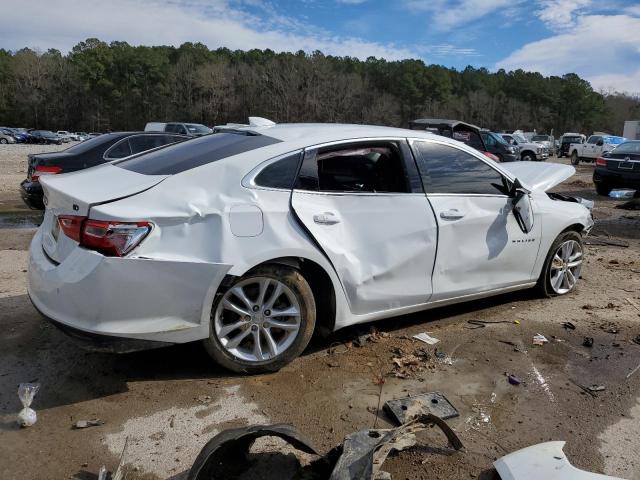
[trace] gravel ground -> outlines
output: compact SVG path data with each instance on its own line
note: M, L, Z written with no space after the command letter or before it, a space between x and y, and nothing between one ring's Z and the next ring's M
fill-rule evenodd
M491 462L508 452L547 440L565 440L567 457L579 468L629 479L640 479L640 372L626 378L640 362L640 346L630 341L640 333L640 291L640 213L615 209L616 200L594 196L590 178L592 165L581 165L577 175L556 190L595 199L596 234L601 238L624 242L629 247L589 246L578 290L558 299L542 299L527 291L387 320L374 324L381 334L358 349L349 341L371 326L367 325L339 332L325 340L315 339L302 357L276 374L247 377L234 376L214 365L198 343L118 356L84 352L37 314L26 296L27 249L34 228L5 228L20 221L0 223L0 478L41 479L61 478L94 479L101 464L114 470L126 438L128 479L183 479L197 452L215 433L229 427L260 423L293 423L322 453L341 442L346 434L375 425L384 427L392 424L378 408L380 401L430 391L442 391L461 414L448 421L467 448L457 453L447 447L445 438L434 430L419 436L421 446L390 457L383 467L397 479L495 479ZM29 429L19 430L14 419L20 407L16 393L18 382L39 381L42 386L33 403L39 421ZM24 167L18 157L31 147L8 146L0 152L0 179L4 188ZM429 354L399 379L392 358L420 352L424 347ZM436 346L446 358L435 357L435 348L412 340L411 335L425 331L441 340ZM100 417L105 425L73 431L73 421ZM471 330L467 320L520 321L493 325ZM605 385L605 390L592 397L575 385ZM551 341L542 347L532 346L532 337L541 332ZM520 377L522 384L514 387L507 382L506 372ZM584 336L595 338L592 349L582 346ZM260 478L284 478L276 469ZM563 329L565 320L574 323L576 330Z

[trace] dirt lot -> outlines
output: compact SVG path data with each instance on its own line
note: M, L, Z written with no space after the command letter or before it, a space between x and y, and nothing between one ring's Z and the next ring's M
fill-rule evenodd
M578 174L556 189L596 200L597 237L622 242L629 247L590 245L579 288L568 296L551 300L538 298L533 292L522 292L392 319L374 324L380 334L360 348L349 342L370 326L340 332L327 339L316 339L303 357L276 374L250 377L233 376L213 364L198 343L120 356L84 352L37 315L26 295L27 249L37 218L11 213L22 209L16 188L25 171L26 147L8 146L0 153L0 479L93 479L102 464L113 470L127 438L128 479L185 479L185 473L206 441L223 428L250 424L288 422L308 436L323 453L343 440L346 434L366 427L391 425L378 406L389 399L431 391L443 392L461 414L448 421L466 447L458 453L447 447L445 437L434 430L420 436L420 447L392 456L384 466L397 479L495 479L491 466L494 459L522 447L549 440L567 440L565 451L577 467L630 479L640 477L640 371L626 378L640 362L640 346L631 341L640 331L640 213L612 208L620 201L594 196L590 178L592 165L580 165ZM39 422L29 429L18 429L15 419L20 406L16 393L19 382L39 382L42 386L33 403ZM392 358L418 352L426 350L419 363L398 376ZM435 356L435 348L411 339L411 335L425 331L441 340L436 346L445 357ZM105 425L81 430L71 429L74 421L99 417ZM592 397L576 385L604 385L606 389ZM474 329L468 320L511 321ZM532 337L539 332L551 341L542 347L532 345ZM509 385L505 374L514 374L522 380L521 386ZM584 336L595 338L593 348L582 347ZM563 322L573 322L575 330L564 329Z

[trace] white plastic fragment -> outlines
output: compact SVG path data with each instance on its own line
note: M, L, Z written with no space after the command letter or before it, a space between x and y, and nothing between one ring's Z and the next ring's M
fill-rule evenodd
M538 333L533 338L533 345L540 345L540 346L546 343L548 343L548 339L543 335Z
M18 413L18 421L21 427L28 427L34 425L37 420L37 415L34 409L29 408L33 400L36 393L38 392L40 385L36 383L23 383L19 385L18 394L20 400L24 408Z
M432 337L425 332L412 336L414 338L430 345L433 345L439 342L439 339Z
M100 467L98 474L98 480L107 480L107 474L108 472L105 465L104 467L104 465Z

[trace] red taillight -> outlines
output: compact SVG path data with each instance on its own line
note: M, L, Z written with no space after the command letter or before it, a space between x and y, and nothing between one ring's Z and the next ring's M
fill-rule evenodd
M104 221L89 219L83 216L59 215L58 220L61 229L65 235L76 241L83 247L97 251L107 256L124 256L137 246L148 234L151 230L151 223L144 221L134 222Z
M82 224L86 217L79 216L63 215L59 215L58 218L58 222L63 233L70 238L78 242L80 242Z
M607 164L607 163L606 159L599 157L601 158L597 158L595 163L597 167L598 166L606 166Z
M151 229L151 224L145 221L135 222L103 221L98 220L86 219L83 224L80 245L86 248L98 251L108 256L124 256L134 248L147 236Z
M485 151L481 152L487 157L494 161L499 162L499 158L493 154L489 152Z
M35 170L31 173L31 182L38 183L40 176L45 175L58 174L62 172L62 168L55 166L36 166Z

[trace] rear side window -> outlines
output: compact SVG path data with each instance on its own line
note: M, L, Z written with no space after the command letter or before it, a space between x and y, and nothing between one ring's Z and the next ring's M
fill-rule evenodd
M330 192L404 193L410 192L401 151L395 143L373 143L371 144L357 144L326 148L307 152L296 185L298 189Z
M125 138L111 147L110 149L106 151L105 156L106 159L118 159L126 157L132 154L131 148L129 143L129 139Z
M441 144L417 141L413 143L419 170L422 177L425 189L428 194L481 194L490 195L505 194L509 191L506 181L501 174L492 168L486 163L474 156L455 147Z
M303 152L299 152L276 161L264 168L255 178L254 183L259 186L270 188L286 189L290 190L293 186L301 157Z
M187 132L185 128L180 124L167 124L165 128L165 132L171 133L186 134L187 134Z
M174 144L162 149L152 151L145 154L118 162L116 166L138 173L149 175L170 175L178 173L226 158L280 142L280 140L264 135L255 135L240 133L221 133L213 135L209 135Z

